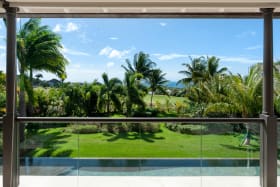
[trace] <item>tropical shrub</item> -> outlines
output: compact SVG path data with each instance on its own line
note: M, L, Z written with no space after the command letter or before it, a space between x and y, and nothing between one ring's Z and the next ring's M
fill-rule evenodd
M69 132L76 134L90 134L97 133L101 132L101 130L98 125L93 124L93 125L88 124L88 125L87 125L76 124L72 125L67 128Z
M184 134L200 135L204 133L202 132L205 132L205 126L201 125L195 125L179 123L165 123L165 127L172 131L177 132Z
M6 94L3 92L1 92L0 95L0 116L3 116L6 112L6 107L5 109L6 105Z

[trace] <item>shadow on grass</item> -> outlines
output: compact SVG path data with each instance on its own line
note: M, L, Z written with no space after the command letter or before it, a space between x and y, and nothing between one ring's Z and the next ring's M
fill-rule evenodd
M112 137L107 140L109 142L111 142L116 141L120 139L131 140L141 140L141 139L147 142L152 143L156 141L154 140L159 140L166 139L163 137L158 137L157 138L156 133L141 133L134 132L130 133L122 133L114 134L116 135Z
M219 144L224 147L232 150L247 151L258 152L260 151L260 147L256 145L244 146L235 146L233 145Z
M49 132L49 130L42 130L40 131L39 131L35 134L29 135L22 144L22 156L31 156L31 157L35 155L41 157L47 157L51 156L60 157L66 157L70 156L73 151L74 150L68 149L61 149L60 145L68 142L64 139L69 137L72 136L61 131Z

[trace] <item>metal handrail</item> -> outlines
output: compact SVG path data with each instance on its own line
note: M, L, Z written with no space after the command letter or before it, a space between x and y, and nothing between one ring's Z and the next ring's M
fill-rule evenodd
M34 122L39 123L93 123L119 123L124 122L131 123L152 122L150 123L163 122L169 122L190 123L194 124L203 123L264 123L264 119L260 118L181 118L175 117L169 118L163 117L165 118L159 118L151 117L153 118L145 117L135 117L123 118L101 117L17 117L16 120L17 122L30 123Z

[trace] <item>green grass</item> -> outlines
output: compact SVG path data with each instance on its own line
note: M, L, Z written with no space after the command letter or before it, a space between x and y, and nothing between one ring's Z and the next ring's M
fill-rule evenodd
M36 134L27 139L24 145L27 156L36 156L34 157L45 156L82 157L153 157L162 158L166 157L183 158L198 158L202 157L207 158L236 158L259 157L259 148L255 140L251 142L251 146L240 146L241 136L227 135L203 135L202 138L198 135L187 135L174 132L167 129L161 124L161 132L153 134L144 134L140 135L137 133L119 134L104 134L100 133L92 134L73 134L63 128L54 128L46 130L41 130ZM201 145L201 139L202 141L202 148Z
M180 102L182 103L187 100L187 99L183 97L179 97L171 96L169 97L165 95L154 95L153 100L153 104L156 104L154 103L159 102L161 104L165 104L167 99L168 100L169 100L170 103L175 104L176 102ZM145 102L148 106L150 103L151 94L150 96L149 94L145 96L144 99Z

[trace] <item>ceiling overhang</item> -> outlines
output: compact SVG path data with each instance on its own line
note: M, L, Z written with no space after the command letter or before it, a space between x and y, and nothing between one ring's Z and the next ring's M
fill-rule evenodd
M234 15L242 17L256 17L261 16L260 8L274 8L275 16L280 16L280 0L204 0L0 0L2 4L5 4L10 7L17 7L18 9L19 16L32 17L38 15L41 17L54 17L58 16L60 17L75 16L91 17L90 15L98 17L98 15L102 17L110 16L123 15L139 17L152 16L161 16L172 17L172 15L176 15L184 17L203 17L234 16ZM0 12L4 13L6 9L2 8Z

